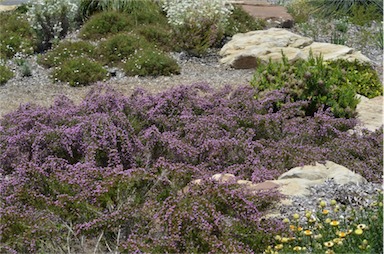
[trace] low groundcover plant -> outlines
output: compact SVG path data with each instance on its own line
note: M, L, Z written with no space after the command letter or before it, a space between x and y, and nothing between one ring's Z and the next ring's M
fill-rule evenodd
M275 219L261 219L267 210L281 196L275 192L250 194L234 183L218 184L209 179L212 174L226 172L255 183L275 178L290 168L318 161L331 160L352 169L372 182L382 182L382 165L383 131L365 132L361 135L348 132L357 122L353 119L334 118L329 111L320 110L311 117L306 117L302 109L306 101L290 102L289 94L283 90L270 92L259 100L254 99L254 89L250 87L226 88L216 91L205 85L182 86L153 96L139 89L130 97L125 97L107 88L97 86L79 106L61 96L50 108L26 105L0 119L0 184L1 188L0 231L1 251L29 253L40 252L56 253L65 252L148 252L152 253L179 252L232 252L261 253L274 243L274 236L288 233L283 223ZM202 179L200 185L188 184L194 179Z

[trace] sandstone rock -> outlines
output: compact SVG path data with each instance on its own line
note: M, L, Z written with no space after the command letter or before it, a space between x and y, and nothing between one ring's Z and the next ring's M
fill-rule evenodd
M279 186L278 188L281 194L289 196L304 196L309 195L310 191L309 193L308 187L320 184L323 182L320 180L311 180L303 178L293 178L289 179L283 179L271 181L275 184Z
M10 11L14 10L19 6L15 5L4 5L0 4L0 12Z
M216 174L212 176L211 179L217 182L222 183L235 182L235 176L232 174Z
M291 28L294 23L293 17L287 11L286 7L278 5L272 5L266 1L258 0L246 0L244 1L240 1L236 4L238 4L248 13L252 16L257 19L262 19L267 21L269 27L274 27ZM237 3L232 3L235 4Z
M299 59L307 59L311 51L315 56L321 54L325 60L345 59L351 61L358 60L362 62L370 62L370 60L359 52L346 46L327 43L323 43L313 42L312 39L295 34L285 29L273 28L266 30L253 31L246 33L235 34L228 43L224 45L220 52L222 58L219 62L237 69L242 69L255 68L258 62L268 62L270 58L273 61L280 61L282 58L282 51L287 58L291 64Z
M360 102L357 106L356 110L358 114L357 118L361 121L361 124L356 128L360 129L365 128L371 131L374 131L380 128L383 124L383 96L379 96L371 99L369 99L363 96L360 96Z
M343 166L330 161L326 161L326 164L321 164L317 163L313 166L311 165L307 165L302 167L298 167L294 168L283 174L279 177L277 181L291 179L303 179L316 182L321 183L328 179L333 179L335 183L341 185L349 183L353 183L360 184L367 181L360 175L355 173Z
M362 62L369 62L371 61L360 52L346 46L342 45L338 45L329 43L325 43L313 42L312 44L302 49L302 50L307 56L308 57L311 50L313 53L313 55L317 56L321 54L322 55L324 60L328 60L343 59L351 61L353 61L356 59Z

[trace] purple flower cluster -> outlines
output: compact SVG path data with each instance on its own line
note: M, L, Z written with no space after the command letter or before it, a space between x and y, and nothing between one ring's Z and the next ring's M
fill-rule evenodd
M229 87L216 91L203 84L183 86L153 96L139 89L129 99L105 87L97 87L79 106L64 97L58 98L50 109L27 104L0 120L0 241L5 247L1 251L35 252L40 249L51 250L52 246L61 250L83 251L86 245L100 239L98 247L100 251L120 250L144 252L261 252L272 235L283 229L280 223L260 220L269 206L280 197L277 193L249 194L234 184L216 184L208 178L216 173L230 173L256 183L275 178L290 168L319 161L331 160L361 174L370 181L378 182L382 180L383 129L358 135L347 132L357 123L354 119L335 118L327 111L321 109L312 117L307 117L302 109L307 102L292 102L284 90L270 92L261 100L255 100L252 87L233 88ZM202 184L190 186L188 192L182 191L193 179L203 179Z

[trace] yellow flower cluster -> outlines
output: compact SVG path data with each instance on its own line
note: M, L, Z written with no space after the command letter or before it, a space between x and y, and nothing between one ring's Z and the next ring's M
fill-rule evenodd
M309 211L307 211L302 219L307 222L306 225L301 225L300 215L296 213L292 215L292 220L286 218L282 221L289 226L290 231L294 236L289 237L278 235L274 236L277 243L275 246L269 246L264 253L271 253L275 254L279 252L283 253L300 252L306 252L307 248L320 250L324 253L330 254L335 253L337 245L338 250L349 244L350 240L345 240L350 237L356 237L364 234L364 231L368 230L368 226L364 224L359 224L352 228L346 224L348 222L348 218L342 219L344 218L337 215L340 208L335 200L331 200L328 208L326 201L321 200L319 204L320 211L316 213ZM368 240L364 239L363 241L359 241L355 246L362 250L366 250L370 248Z

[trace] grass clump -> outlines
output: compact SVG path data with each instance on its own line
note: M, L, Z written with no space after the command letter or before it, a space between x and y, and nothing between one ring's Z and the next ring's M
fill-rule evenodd
M5 66L6 65L0 64L0 85L4 85L7 81L13 77L14 77L14 73Z
M324 18L324 17L335 16L339 17L348 16L353 23L360 25L365 24L374 20L381 22L383 18L383 0L352 0L348 1L340 0L315 0L308 2L314 7L314 14Z
M366 207L352 208L340 204L335 200L331 200L328 206L326 201L319 202L319 209L313 213L308 211L302 219L297 213L289 220L287 217L284 222L289 223L290 234L284 235L275 235L276 241L274 245L268 247L264 253L275 253L276 250L282 253L300 252L321 253L383 253L383 232L382 228L383 224L383 197L382 192L376 196L376 201ZM341 213L346 211L348 211L346 217Z
M16 12L2 12L0 15L0 58L4 59L8 59L12 58L15 54L19 52L25 54L31 54L34 52L36 45L36 37L34 32L32 28L24 16Z
M145 38L139 35L133 34L124 33L120 33L110 37L106 40L101 42L98 47L98 52L100 56L100 60L105 64L119 65L123 61L124 61L138 50L147 48L152 46Z
M168 76L174 74L180 74L180 68L177 63L176 60L167 55L167 54L156 49L148 48L137 51L133 56L127 59L127 61L124 65L124 70L127 75L132 76L138 75L141 76L157 76L161 75Z
M52 76L54 81L61 82L68 82L70 86L75 86L73 87L88 85L95 82L104 80L108 78L108 71L106 70L98 63L83 57L77 57L66 61L54 69Z
M257 93L261 93L265 91L271 91L277 89L287 89L293 101L304 100L309 101L309 105L305 109L307 115L313 115L322 104L325 110L329 108L336 117L355 117L355 111L358 101L356 97L356 93L360 93L366 96L373 97L382 94L381 86L377 74L372 68L367 65L356 62L350 62L343 60L337 60L334 62L324 62L322 57L314 57L311 55L307 61L301 60L293 64L288 63L287 58L283 55L283 62L271 62L259 65L251 83L256 89Z
M109 11L107 12L102 12L94 15L85 23L80 31L80 37L83 39L94 40L107 37L109 36L126 30L132 28L133 24L132 20L127 14L121 13L114 11Z
M39 55L37 62L45 67L49 68L61 65L64 62L72 58L77 57L93 57L95 52L95 46L94 46L88 42L83 41L69 42L71 41L62 42L53 49L44 54Z

